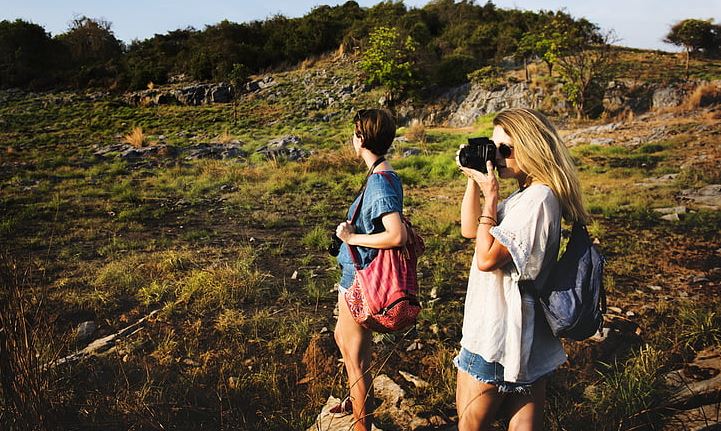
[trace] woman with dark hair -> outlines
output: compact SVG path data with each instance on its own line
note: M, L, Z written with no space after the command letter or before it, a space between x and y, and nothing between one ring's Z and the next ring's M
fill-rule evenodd
M456 400L459 417L459 431L488 430L499 411L508 414L510 430L542 430L547 377L567 359L561 341L553 335L533 294L522 290L518 284L528 279L542 286L559 254L561 217L571 222L584 222L587 217L582 202L579 180L571 157L551 122L539 112L528 109L510 109L500 113L494 118L493 140L497 148L495 163L487 162L487 173L459 166L468 179L461 209L461 233L466 238L474 239L474 253L468 282L460 352L453 362L458 367ZM519 188L502 201L499 196L499 185L493 170L493 164L501 178L515 179Z
M395 123L389 111L375 109L359 110L354 119L354 132L351 140L356 153L369 169L364 184L365 190L359 214L354 224L350 222L360 199L360 193L350 207L345 221L337 225L336 234L343 242L337 257L342 273L338 286L338 304L339 312L334 334L345 364L351 394L339 404L331 409L331 413L337 415L354 414L354 427L356 431L371 429L373 408L372 377L369 372L371 361L372 331L359 325L352 316L344 296L354 281L356 269L366 268L378 253L378 249L387 249L402 246L406 240L406 231L401 219L403 207L403 193L400 179L384 156L395 138ZM356 253L355 262L351 253ZM352 251L349 246L354 246Z

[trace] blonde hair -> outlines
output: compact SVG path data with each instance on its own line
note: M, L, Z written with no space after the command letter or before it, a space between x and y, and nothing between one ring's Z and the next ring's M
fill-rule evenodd
M512 140L514 148L514 154L519 166L529 177L528 181L538 181L550 187L561 203L563 216L567 221L586 223L588 216L583 205L580 184L575 166L568 150L561 140L555 127L544 115L537 111L523 108L504 110L494 118L493 124L501 127Z

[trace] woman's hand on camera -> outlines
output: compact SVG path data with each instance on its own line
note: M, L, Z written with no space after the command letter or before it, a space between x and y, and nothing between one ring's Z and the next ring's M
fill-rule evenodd
M463 148L467 146L467 144L461 144L455 154L455 161L459 169L462 169L463 167L460 162L459 155Z
M350 238L355 232L355 228L350 222L346 221L339 224L336 229L336 234L342 241L347 243Z
M486 166L488 174L485 174L472 168L460 167L460 168L464 175L475 182L479 187L485 198L498 197L499 185L493 170L493 165L491 161L487 161Z

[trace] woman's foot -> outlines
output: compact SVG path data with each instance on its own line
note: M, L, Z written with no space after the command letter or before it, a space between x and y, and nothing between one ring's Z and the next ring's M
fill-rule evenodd
M337 417L341 417L349 415L353 413L351 399L348 397L341 402L329 410L329 413L333 416Z

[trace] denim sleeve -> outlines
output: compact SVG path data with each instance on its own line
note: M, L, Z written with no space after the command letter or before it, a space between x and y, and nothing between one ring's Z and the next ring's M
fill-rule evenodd
M378 222L383 215L394 212L402 212L402 191L399 179L395 176L390 174L386 177L379 175L374 175L369 178L368 190L371 191L368 204L369 212L369 219L375 223Z

